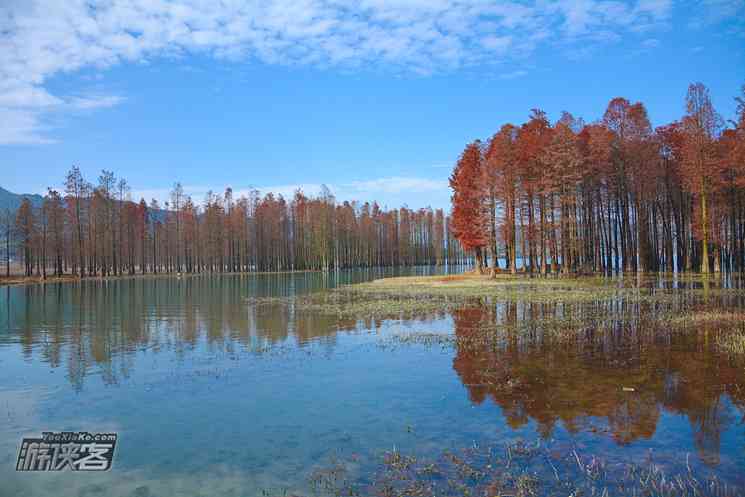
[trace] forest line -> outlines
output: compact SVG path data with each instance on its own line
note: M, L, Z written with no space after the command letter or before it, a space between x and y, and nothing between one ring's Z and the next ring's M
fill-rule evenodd
M50 188L38 207L26 198L16 212L0 212L0 234L4 239L5 273L9 277L11 253L22 259L25 276L98 276L175 273L323 270L380 266L462 264L474 261L480 273L488 263L494 275L498 269L546 274L627 271L743 271L745 267L745 86L737 102L736 120L726 123L713 107L708 90L700 82L689 86L682 119L653 129L644 104L618 97L610 101L601 120L588 124L566 112L552 125L543 111L534 108L528 121L520 125L505 124L488 141L475 140L464 147L449 181L453 192L450 216L441 209L383 209L375 202L337 202L327 187L316 197L297 191L292 198L255 191L235 199L231 187L221 194L209 192L200 206L176 182L167 203L132 201L127 181L104 169L94 184L86 180L76 165L66 175L62 192Z
M737 120L726 123L713 107L708 89L702 83L690 84L685 101L685 114L677 121L653 129L643 103L614 97L600 120L589 125L565 112L553 126L542 111L534 108L528 121L521 125L505 124L487 142L473 141L465 147L450 178L452 195L451 223L454 235L466 250L474 254L479 273L489 264L493 275L499 267L499 257L507 260L506 269L515 274L519 268L516 259L522 254L522 268L528 272L560 273L675 271L742 271L745 267L745 85L737 98Z
M230 187L222 195L209 192L201 205L197 205L178 182L174 185L167 203L132 201L126 180L116 178L113 172L103 170L95 185L86 180L78 167L73 166L66 175L63 192L49 188L41 206L36 207L26 198L16 212L6 212L0 218L0 227L5 239L5 274L10 277L10 256L14 251L23 262L24 275L43 277L71 274L79 277L171 273L232 272L266 272L339 269L360 267L459 264L465 262L467 256L449 232L449 219L441 209L382 209L377 203L337 202L325 186L319 196L309 197L298 190L290 200L270 192L262 196L255 190L236 199Z

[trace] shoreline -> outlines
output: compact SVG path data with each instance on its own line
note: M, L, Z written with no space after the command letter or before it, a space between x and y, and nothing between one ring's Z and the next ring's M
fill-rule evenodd
M337 270L307 269L303 270L264 271L222 272L173 273L164 272L160 273L143 273L101 276L87 276L83 278L76 275L66 274L59 276L48 275L46 279L41 276L35 276L12 275L8 277L0 274L0 288L6 286L38 285L66 283L77 283L91 281L108 281L130 279L175 278L182 278L204 276L254 276L300 274L309 273L333 273ZM426 265L418 265L416 266L384 266L348 268L341 269L337 271L381 269L423 267L437 267ZM397 277L409 277L407 276L393 276Z
M102 276L87 276L83 278L76 275L67 274L60 276L47 276L46 279L41 276L0 276L0 287L6 286L9 287L13 286L55 284L70 283L77 283L93 281L108 281L132 279L173 278L177 279L182 278L204 276L234 276L238 275L251 276L312 273L322 273L325 271L319 270L294 270L292 271L282 271L272 272L268 271L252 272L224 272L220 273L216 272L186 273L148 273L144 274L138 273L133 275L129 274Z
M375 279L363 284L375 284L383 281L394 284L411 283L421 287L430 285L441 286L451 283L464 282L474 283L480 280L485 287L500 280L550 281L561 280L565 281L595 279L609 280L635 278L652 278L659 279L670 278L680 280L713 280L743 274L736 272L725 273L671 272L648 272L644 273L624 272L605 273L601 272L563 274L559 273L542 274L538 272L531 273L521 269L514 274L505 270L498 270L495 277L491 277L488 271L483 274L478 274L472 269L461 273L453 274L394 276ZM331 273L335 270L326 271L322 270L307 269L301 270L243 272L158 273L87 276L83 278L70 274L59 276L32 276L12 275L8 277L0 274L0 287L70 283L77 283L89 281L107 281L131 279L170 278L182 278L202 276L252 276L315 273ZM338 271L371 269L373 268L345 268ZM400 268L407 267L423 267L421 266L396 266Z

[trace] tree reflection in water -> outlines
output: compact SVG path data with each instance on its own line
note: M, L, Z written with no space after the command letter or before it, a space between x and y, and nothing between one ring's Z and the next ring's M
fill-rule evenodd
M675 329L658 327L644 319L645 305L627 308L617 314L604 313L602 329L575 329L571 338L543 329L540 323L567 316L595 315L598 308L547 304L485 303L452 312L457 339L453 366L467 390L472 403L481 404L488 398L501 407L509 425L516 429L534 419L543 438L548 438L559 422L570 432L582 430L607 431L619 445L653 437L663 411L685 415L690 422L699 456L707 464L716 465L719 461L720 435L731 423L739 421L728 406L733 404L741 413L745 408L743 361L718 352L705 327L693 333L677 333Z
M718 464L722 434L745 410L745 370L742 356L723 354L716 346L717 323L681 330L658 316L711 307L718 309L743 309L743 292L721 293L715 288L689 293L677 283L674 298L631 302L615 299L570 304L564 303L509 302L483 298L451 311L455 337L453 367L474 403L481 404L489 399L501 407L509 425L515 429L533 420L544 437L549 437L559 422L570 432L587 431L607 432L620 445L653 437L664 412L687 416L700 458L709 465ZM280 304L248 305L245 299L257 295L287 295L324 286L317 276L284 278L275 274L271 278L219 277L140 279L18 287L6 292L0 323L7 324L8 333L0 334L0 347L17 343L26 359L39 360L53 368L63 368L74 389L82 390L88 374L95 369L105 384L116 384L129 377L137 363L136 353L169 351L182 358L198 347L230 353L239 348L259 352L285 345L297 348L311 342L333 347L339 333L357 333L380 328L389 317L416 325L436 318L445 323L448 313L429 310L402 315L350 316L307 311L287 300ZM656 290L665 293L673 288L663 281Z

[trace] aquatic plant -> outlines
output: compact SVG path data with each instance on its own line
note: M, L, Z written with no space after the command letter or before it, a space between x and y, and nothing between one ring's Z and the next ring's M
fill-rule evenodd
M623 495L658 497L735 497L745 495L745 488L722 480L704 470L693 470L686 455L675 461L659 462L650 457L640 461L615 462L595 454L581 454L577 448L554 447L537 442L517 441L509 444L482 446L478 444L456 451L446 450L432 458L419 457L394 450L385 453L371 474L351 475L345 466L335 462L327 472L316 471L310 479L314 489L319 495L348 496L424 497L469 497L473 496L532 497L560 495L614 496Z

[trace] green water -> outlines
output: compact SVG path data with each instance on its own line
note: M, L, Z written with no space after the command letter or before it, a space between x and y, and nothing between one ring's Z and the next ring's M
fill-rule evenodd
M570 308L537 309L527 303L483 301L457 311L416 313L404 317L332 316L295 309L294 305L255 306L250 297L303 295L346 284L394 274L426 274L435 270L424 268L414 271L357 271L328 275L317 273L134 279L0 288L0 496L312 495L309 475L339 459L349 461L349 473L362 479L386 450L397 449L426 455L479 443L506 443L522 439L626 461L653 457L673 470L692 468L737 484L745 484L745 370L740 362L721 355L700 335L644 340L628 328L580 347L545 348L535 341L518 340L488 351L405 342L407 334L467 335L484 322L529 320L535 312L571 313ZM15 463L22 436L38 436L43 431L117 432L120 437L111 471L103 473L16 473ZM635 392L624 392L620 386L634 383Z

